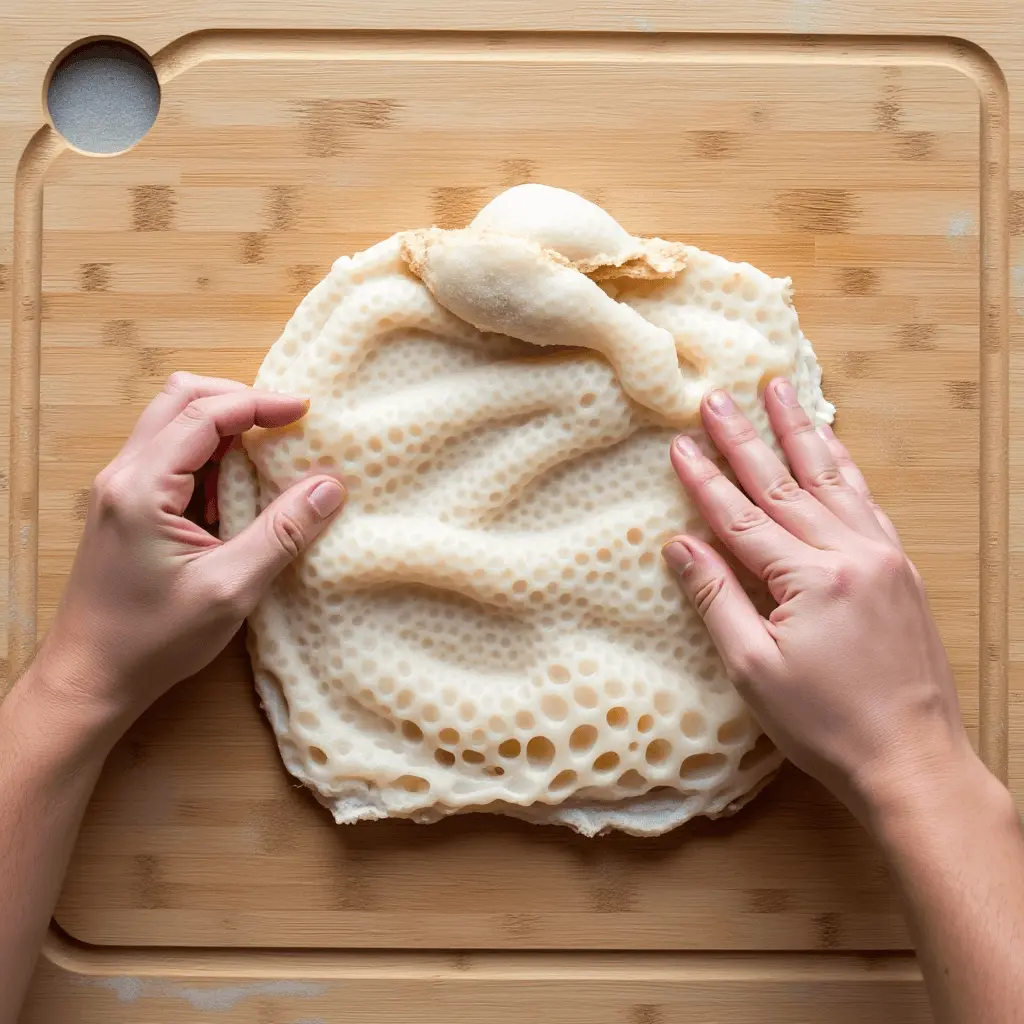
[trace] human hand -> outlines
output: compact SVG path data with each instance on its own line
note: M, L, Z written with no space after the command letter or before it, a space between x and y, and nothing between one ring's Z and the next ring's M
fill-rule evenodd
M758 612L722 555L698 539L684 535L668 543L663 554L702 616L733 681L771 739L798 766L827 785L859 815L868 815L890 788L950 770L974 757L961 723L951 669L927 603L921 579L904 552L892 523L872 500L862 476L829 428L817 433L787 380L775 379L765 391L766 411L793 471L788 470L723 391L706 396L702 410L704 429L732 467L745 495L686 436L675 440L670 457L678 476L715 533L736 559L765 582L777 606L766 619Z
M343 501L344 489L332 476L314 476L286 490L240 535L224 543L182 516L196 486L193 474L203 467L225 440L254 426L282 427L304 416L308 402L298 397L254 390L236 382L176 373L143 413L119 455L95 479L82 540L53 625L40 650L38 678L59 689L60 705L83 711L104 730L120 733L151 703L177 682L202 669L224 648L274 577L321 533Z

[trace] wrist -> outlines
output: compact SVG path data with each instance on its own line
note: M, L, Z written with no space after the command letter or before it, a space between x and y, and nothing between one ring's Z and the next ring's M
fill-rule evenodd
M895 772L875 782L865 802L865 824L888 853L897 854L907 844L919 846L931 840L942 841L943 832L959 833L976 828L988 830L1004 824L1014 829L1018 828L1018 817L1011 794L986 767L965 740L964 747L941 763L933 761L920 764L913 769Z
M13 687L7 699L12 704L11 713L16 713L26 729L43 733L73 757L83 760L98 758L103 759L131 722L122 711L102 695L113 689L104 675L86 659L53 643L47 638L31 665Z
M112 746L103 733L88 727L76 717L66 713L66 709L54 705L29 669L18 681L0 705L0 757L7 765L6 771L16 765L21 780L34 780L37 789L54 797L64 792L73 779L95 780Z

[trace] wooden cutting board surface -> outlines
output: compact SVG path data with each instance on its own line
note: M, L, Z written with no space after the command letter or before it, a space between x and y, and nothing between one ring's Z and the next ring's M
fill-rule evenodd
M257 31L295 17L268 4L215 4L131 23L110 0L86 23L69 15L59 40L25 5L7 79L35 75L36 87L0 92L0 131L6 147L0 210L0 287L12 374L12 670L50 621L81 530L89 485L167 375L178 367L249 381L286 318L333 261L407 226L459 226L500 189L528 180L563 186L598 201L634 233L679 238L794 280L802 326L817 348L840 428L923 572L958 678L966 723L988 762L1019 787L1022 738L1007 681L1006 584L1021 537L1006 531L1010 347L1008 230L1024 230L1007 110L1020 57L935 38L940 2L902 22L796 24L780 5L734 6L751 35L720 35L725 23L685 24L667 5L627 18L611 6L581 9L579 18L494 3L477 7L472 26L455 9L425 25L422 13L395 7L355 18L353 36L329 9L299 12L310 31ZM200 1020L213 1008L222 1020L385 1020L822 1020L925 1020L900 912L880 856L848 815L816 785L790 771L731 821L695 823L659 840L581 839L568 831L473 815L427 827L395 822L341 829L285 775L253 694L241 644L151 710L115 751L84 824L27 1020ZM37 99L47 66L68 41L97 33L129 37L153 53L164 89L158 124L132 152L103 161L71 151L42 123ZM537 29L531 34L408 34L387 30L446 28ZM961 26L981 42L991 12ZM226 30L174 40L215 23ZM1001 28L1024 18L1005 6Z
M946 66L681 64L641 44L574 65L552 57L476 58L467 63L214 60L198 65L166 86L163 122L136 151L112 163L66 153L50 166L44 189L40 601L44 624L64 582L90 480L117 449L135 415L175 366L249 381L290 310L339 253L356 251L406 225L461 225L500 188L528 177L589 193L635 232L684 239L794 277L807 332L816 341L851 444L894 512L933 589L973 726L978 716L978 277L975 238L948 235L950 219L977 222L978 95L974 82ZM655 843L619 838L595 842L486 816L426 828L404 823L341 829L284 775L253 702L245 660L236 653L148 717L122 748L86 823L57 920L71 936L94 943L150 945L795 948L889 948L906 944L880 863L853 822L804 783L790 780L733 822L688 828ZM874 95L900 96L906 137L878 129ZM955 475L971 483L938 514L931 500ZM930 160L915 155L927 133Z

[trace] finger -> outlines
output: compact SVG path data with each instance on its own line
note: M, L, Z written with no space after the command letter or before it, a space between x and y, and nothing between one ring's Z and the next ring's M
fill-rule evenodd
M249 526L210 555L207 564L214 577L223 582L226 592L238 595L243 614L248 614L276 576L311 544L329 524L344 502L346 490L333 477L317 476L293 485L268 506Z
M794 474L801 487L849 529L863 535L878 539L882 536L866 493L866 487L854 487L843 472L824 437L818 432L800 403L793 385L786 378L775 378L764 391L765 404L771 424L782 446Z
M212 463L219 463L235 441L234 437L226 437L221 439L217 446L209 461Z
M240 434L255 426L274 428L288 425L301 417L309 406L306 400L292 396L246 388L242 391L196 399L190 403L152 439L147 448L155 472L172 474L193 473L203 466L216 452L223 438Z
M875 520L886 538L900 550L904 550L902 542L894 525L888 516L876 502L863 475L847 449L838 439L830 426L824 424L817 429L819 433L825 441L840 471L850 487L858 493L870 508Z
M824 441L829 452L847 483L863 498L870 504L874 504L874 500L866 480L846 448L838 439L830 426L826 424L822 424L817 431Z
M904 547L897 531L894 525L886 513L880 507L874 506L874 512L877 522L887 538L898 550L904 551Z
M689 437L681 436L675 439L670 451L671 462L680 480L713 530L731 552L748 568L771 586L782 568L801 564L807 561L813 550L788 532L751 501L723 475L715 463L703 456L695 442Z
M835 548L850 539L848 528L798 483L779 457L761 438L753 426L727 393L721 390L714 390L706 396L702 406L702 423L713 442L729 463L747 494L778 523L804 542L818 548Z
M702 618L733 681L740 685L758 681L750 677L769 672L780 660L778 648L765 623L726 562L709 546L693 538L683 536L671 540L662 551L665 561L679 577L682 588Z
M121 452L131 454L143 446L185 409L189 403L199 398L247 390L246 385L232 380L199 376L179 370L169 377L162 391L150 403L140 416Z

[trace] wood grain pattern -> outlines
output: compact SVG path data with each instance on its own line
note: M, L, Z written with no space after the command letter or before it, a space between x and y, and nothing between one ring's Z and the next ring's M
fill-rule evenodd
M333 259L408 225L462 223L497 190L526 179L561 184L598 200L634 231L680 238L794 278L802 321L819 352L843 431L922 569L960 682L968 725L997 769L1005 757L1005 629L1000 631L1000 498L1007 446L999 302L1005 300L1005 229L1015 224L999 188L1001 135L979 100L1000 91L975 54L901 40L863 45L860 63L826 46L747 39L696 62L625 58L635 44L534 39L519 56L456 42L448 61L426 61L412 39L374 59L341 64L325 36L278 36L267 56L254 36L229 35L168 51L161 120L132 153L104 162L62 152L44 132L37 140L38 205L22 204L18 257L0 287L32 299L32 254L40 271L36 308L20 307L14 331L39 331L38 515L25 499L27 471L13 481L20 519L38 523L38 570L14 598L46 628L79 535L90 478L112 455L140 408L174 367L250 379L285 318ZM618 837L597 842L497 819L469 817L427 829L400 823L339 831L284 775L252 697L240 648L156 707L118 749L91 809L58 913L59 924L28 1020L49 1021L73 1005L83 1020L130 1020L136 1000L167 1021L196 1019L219 997L229 1020L255 1020L254 999L276 1021L334 1016L342 989L351 1019L478 1020L474 1005L503 1006L496 1019L597 1020L820 1020L823 1000L833 1019L926 1020L918 979L907 960L880 952L906 946L901 920L879 857L843 811L813 785L790 772L738 818L643 843ZM31 408L32 366L19 366L15 406ZM16 422L14 457L24 459L34 424ZM551 954L428 953L472 949L551 949ZM255 949L336 948L339 954L265 954ZM570 950L682 950L657 954L566 953ZM880 951L869 957L824 957L837 951ZM125 991L104 976L131 973ZM362 952L380 946L423 953ZM76 972L94 983L67 987Z

